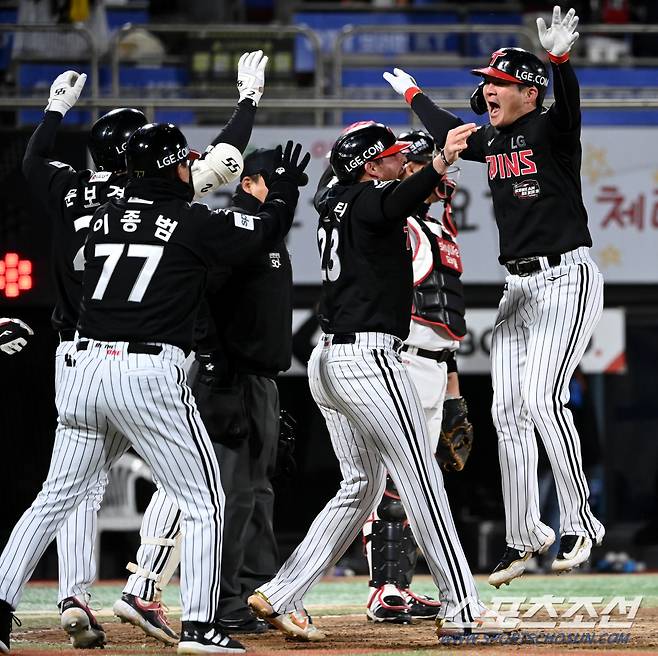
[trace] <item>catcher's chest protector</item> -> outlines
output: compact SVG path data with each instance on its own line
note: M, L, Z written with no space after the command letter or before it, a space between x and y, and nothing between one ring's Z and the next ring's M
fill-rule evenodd
M453 234L436 221L409 217L407 222L409 236L413 251L413 263L414 281L412 318L419 322L442 327L454 338L460 340L465 336L466 332L463 286L460 278L463 271L459 247Z

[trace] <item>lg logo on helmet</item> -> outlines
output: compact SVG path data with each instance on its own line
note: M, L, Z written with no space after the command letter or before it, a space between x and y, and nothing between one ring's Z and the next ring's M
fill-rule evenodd
M535 75L534 73L527 71L521 71L519 76L522 80L543 86L548 87L548 78L544 76L540 75Z

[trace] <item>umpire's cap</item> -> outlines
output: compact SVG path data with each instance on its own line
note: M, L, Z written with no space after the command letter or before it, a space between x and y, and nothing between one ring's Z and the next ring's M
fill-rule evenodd
M132 177L157 177L172 178L172 172L178 164L187 161L192 153L189 148L185 137L178 127L172 124L156 124L152 123L143 126L136 130L128 141L126 148L126 159L128 174Z
M405 152L406 160L411 161L425 163L432 161L434 155L435 143L434 139L425 131L417 130L413 130L399 134L397 139L401 142L408 142L409 146Z
M472 69L472 74L487 78L494 78L518 84L536 87L539 93L538 106L542 104L549 82L549 76L547 68L541 60L534 54L521 48L505 47L493 52L488 66L480 69Z
M383 124L374 122L360 124L342 133L333 146L330 155L330 163L340 183L350 183L358 181L363 173L365 164L370 161L393 155L408 148L409 144L405 142L398 142L393 132Z
M128 140L135 130L148 123L145 116L141 111L130 108L117 108L99 118L93 125L90 132L88 145L92 158L97 169L108 171L121 171L126 170L125 151Z
M268 184L269 177L275 168L275 159L276 153L275 149L256 149L249 153L244 159L244 164L240 179L257 175L261 175L265 180L265 184Z

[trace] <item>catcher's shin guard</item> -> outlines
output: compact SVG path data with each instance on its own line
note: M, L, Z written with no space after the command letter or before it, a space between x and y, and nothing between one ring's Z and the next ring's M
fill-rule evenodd
M400 588L405 590L409 588L414 575L418 559L419 552L418 547L412 532L411 528L408 524L403 527L403 532L400 551Z
M401 576L400 563L406 513L391 479L387 477L386 489L383 497L375 513L364 528L364 539L371 577L370 586L377 588L387 583L399 585Z

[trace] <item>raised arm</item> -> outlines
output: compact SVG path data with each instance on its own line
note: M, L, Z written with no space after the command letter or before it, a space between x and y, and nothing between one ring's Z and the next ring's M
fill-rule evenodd
M392 73L384 72L383 76L396 92L400 94L410 106L437 143L445 143L449 130L463 124L462 120L453 114L439 107L425 94L421 90L413 77L401 69L395 68Z
M65 114L77 101L84 86L86 78L86 74L79 74L74 71L67 71L57 77L51 86L50 95L43 120L37 127L29 140L23 160L22 171L36 195L42 199L47 206L51 200L51 192L57 194L60 186L65 185L68 179L75 173L69 165L52 159L52 153L58 128ZM53 188L57 179L57 189Z
M555 101L549 111L549 116L554 126L561 131L569 131L579 128L581 119L579 86L577 78L569 60L569 54L571 48L580 35L576 31L579 19L572 7L562 19L560 6L554 6L551 28L547 28L543 18L537 18L538 33L541 44L547 52L552 65L554 95Z
M226 125L208 147L202 157L193 163L192 173L195 190L195 197L199 198L238 178L242 171L243 163L242 154L250 141L258 103L263 93L265 69L269 58L259 51L243 53L238 63L237 82L239 98L235 111Z
M467 146L468 137L476 130L476 125L472 123L457 126L448 132L445 144L433 161L424 168L407 178L394 188L386 197L382 206L385 219L400 219L404 220L415 211L419 204L426 199L437 185L450 166L457 160L460 154Z

